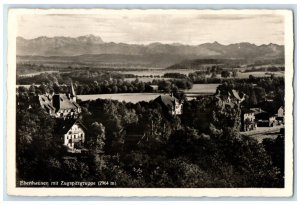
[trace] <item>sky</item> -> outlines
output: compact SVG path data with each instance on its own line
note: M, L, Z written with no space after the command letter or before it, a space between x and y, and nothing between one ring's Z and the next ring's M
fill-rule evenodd
M55 13L49 14L23 14L18 17L17 22L17 35L27 39L32 39L41 36L53 37L56 36L62 36L77 37L91 34L102 38L106 42L138 44L147 44L155 42L166 43L178 43L192 45L196 45L215 41L226 45L234 43L246 42L253 43L257 45L273 43L284 45L284 17L278 14L265 13L257 14L249 13L226 14L215 12L203 12L195 10L190 11L170 12L162 10L155 12L130 12L130 10L120 10L112 12L101 12L85 14L59 14Z

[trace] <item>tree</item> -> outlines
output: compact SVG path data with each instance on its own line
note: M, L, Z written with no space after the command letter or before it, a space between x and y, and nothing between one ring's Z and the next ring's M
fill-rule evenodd
M90 148L96 153L102 153L104 148L105 142L105 128L101 123L95 122L91 124L90 131L90 138L88 142Z
M223 70L221 73L221 77L222 77L226 78L230 76L230 72L226 70Z
M55 93L60 93L61 91L61 89L58 83L56 82L55 84L54 82L53 89Z
M250 99L249 99L250 101L250 105L253 106L257 105L257 99L256 94L253 89L253 87L250 92Z
M162 80L164 81L159 81L158 85L158 89L161 90L165 91L166 92L170 92L171 90L171 83L172 82L168 81Z
M34 93L36 92L36 89L34 84L32 84L29 88L29 92Z
M38 91L42 94L44 94L48 91L46 91L46 87L44 83L43 83L38 87Z
M255 77L253 75L249 75L249 80L253 81L254 79L255 81Z
M234 69L232 72L232 77L234 77L234 78L238 76L238 72L237 69Z
M266 93L264 88L257 86L254 88L254 91L257 97L257 101L260 102L261 102L265 101Z
M217 77L216 72L213 72L211 76L211 78L216 78Z
M118 88L115 84L112 88L112 92L115 93L117 93L118 92Z

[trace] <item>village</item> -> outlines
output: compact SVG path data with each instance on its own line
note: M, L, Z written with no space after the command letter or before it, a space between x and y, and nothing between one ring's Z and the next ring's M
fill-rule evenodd
M55 132L61 136L60 143L66 147L67 152L72 153L79 153L88 151L85 147L87 137L87 129L80 117L82 110L77 101L77 97L72 81L67 89L67 93L51 93L40 94L35 97L42 109L50 116L60 122L58 127L57 125ZM221 96L220 92L217 88L216 94L210 95L216 98L224 106L234 106L233 102L236 102L241 110L241 114L239 119L241 124L240 129L241 134L249 136L253 135L270 133L276 131L280 134L280 133L284 132L284 107L282 106L278 107L277 112L270 113L259 107L248 107L241 105L245 99L246 95L233 89L228 91L225 95ZM169 117L172 116L176 116L180 117L183 113L183 108L185 101L184 99L177 99L172 93L168 94L165 93L160 95L152 101L161 105L164 114ZM134 143L138 143L145 135L145 131L130 127L132 128L127 129L127 135L128 141L134 141L129 138L137 138ZM266 99L266 101L272 102L273 99ZM156 89L157 89L157 86L152 86ZM258 140L262 142L263 138Z

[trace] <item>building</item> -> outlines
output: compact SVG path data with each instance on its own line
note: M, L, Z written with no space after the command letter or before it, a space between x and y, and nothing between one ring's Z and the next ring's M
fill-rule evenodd
M158 90L158 85L150 85L146 84L146 90L148 90L150 92L157 92Z
M241 117L241 131L248 131L255 130L257 126L256 122L255 121L255 117L254 113L256 113L250 109L246 108L242 108Z
M237 91L233 89L228 92L228 96L232 99L233 99L239 103L243 102L245 99L246 94L242 93L243 96L241 98L240 96L238 92L239 91Z
M180 115L182 114L183 106L183 102L179 101L178 99L171 95L161 95L154 99L154 103L155 102L159 103L162 107L162 109L170 115L174 116L176 115Z
M84 146L86 139L86 130L87 130L80 120L74 119L68 119L58 123L58 127L56 129L57 134L60 136L64 146L66 147L68 152L75 153L80 153L83 151L81 150L86 150Z
M256 122L258 127L270 127L275 126L277 125L276 116L269 113L265 111L260 109L260 108L252 108L250 109L254 111L255 119ZM258 109L258 111L256 110Z
M216 93L214 96L221 102L225 105L227 106L234 107L235 103L240 104L245 100L246 95L243 92L241 97L237 90L231 89L233 90L223 90L223 91L219 88L217 88Z
M77 104L76 99L77 98L72 84L72 82L68 93L64 94L61 93L52 95L48 93L47 94L43 94L38 96L38 100L42 108L50 115L57 118L77 118L81 110L80 106Z
M52 99L52 95L50 94L46 94L42 95L38 95L38 100L40 104L41 108L43 108L49 115L54 116L55 114L55 108L53 106Z
M284 124L284 119L285 111L283 106L281 106L277 111L277 115L276 119L279 123L280 124Z
M55 109L55 117L61 118L72 117L77 117L81 110L80 106L74 101L74 97L73 97L69 94L54 94L52 98L52 104Z

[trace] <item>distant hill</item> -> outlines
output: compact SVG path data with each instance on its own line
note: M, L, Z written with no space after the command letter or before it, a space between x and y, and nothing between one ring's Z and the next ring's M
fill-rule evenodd
M166 68L167 69L171 70L176 69L195 69L200 70L205 68L204 64L205 65L221 65L222 68L227 67L229 68L238 67L241 65L245 65L245 64L249 65L253 65L260 66L258 65L278 64L284 64L284 58L270 58L266 59L262 59L258 60L250 59L198 59L184 60L178 63L176 63Z
M284 58L284 46L274 44L262 45L258 46L254 44L246 43L239 43L227 45L223 45L217 42L198 45L184 45L176 43L170 44L153 43L148 45L128 44L123 43L103 42L100 36L88 35L75 38L67 37L40 37L28 40L21 37L17 37L17 56L27 56L27 58L33 58L31 56L41 56L53 58L54 55L56 59L62 57L71 59L73 56L77 56L73 59L76 61L88 59L94 61L108 63L116 61L114 60L125 63L130 63L155 64L158 66L169 66L187 59L245 59L253 61L258 60Z

